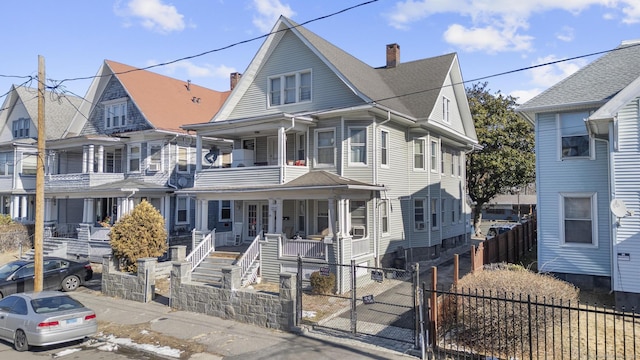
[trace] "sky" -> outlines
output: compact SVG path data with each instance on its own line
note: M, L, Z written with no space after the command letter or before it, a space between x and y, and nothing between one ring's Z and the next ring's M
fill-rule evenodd
M82 0L48 1L22 0L2 3L0 67L0 105L13 84L26 84L37 88L37 83L28 79L38 74L38 55L44 57L46 84L68 93L84 96L93 77L105 59L141 68L159 64L170 64L153 67L151 71L220 91L229 90L229 73L244 72L279 16L283 15L305 25L308 29L373 67L384 66L386 59L386 44L400 44L400 61L405 62L456 52L466 86L485 80L491 92L514 96L520 105L600 56L584 56L613 49L623 41L640 39L640 0L401 0L112 0L90 1ZM552 64L519 71L546 62Z

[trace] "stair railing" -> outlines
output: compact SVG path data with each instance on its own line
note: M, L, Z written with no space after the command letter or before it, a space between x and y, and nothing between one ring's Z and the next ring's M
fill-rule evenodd
M215 251L215 229L213 229L207 236L203 238L201 242L186 256L185 261L191 262L191 271L193 271L211 252ZM196 230L194 229L191 236L196 237Z
M259 243L260 239L260 235L257 235L247 250L242 256L236 263L241 269L241 278L245 278L245 276L259 256L260 250ZM252 276L256 274L252 274Z

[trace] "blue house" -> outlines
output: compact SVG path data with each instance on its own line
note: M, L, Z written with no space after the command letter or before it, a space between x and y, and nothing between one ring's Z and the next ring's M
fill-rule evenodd
M535 123L537 158L536 162L538 233L538 259L540 271L550 272L585 289L592 288L616 292L616 306L637 307L640 302L640 228L640 129L640 41L624 41L621 45L521 106L518 110L521 115Z

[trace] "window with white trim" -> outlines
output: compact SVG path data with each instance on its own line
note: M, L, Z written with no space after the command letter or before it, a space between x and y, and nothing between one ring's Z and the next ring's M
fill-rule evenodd
M26 118L19 118L21 119L14 120L12 125L13 133L13 137L17 139L20 138L29 138L30 136L30 126L31 122L30 119Z
M34 153L22 153L21 175L36 175L37 169L37 155Z
M450 168L451 172L450 174L452 177L455 176L455 172L457 165L458 161L458 157L454 150L451 150L450 153L451 159Z
M413 165L414 169L424 170L425 166L425 139L413 139L414 157L414 163Z
M279 75L270 77L268 82L269 88L269 106L273 106L311 101L311 71L309 70L299 72Z
M447 97L443 97L442 100L442 118L444 122L449 123L450 121L450 101Z
M184 224L189 222L190 200L188 196L178 196L176 199L176 224Z
M306 149L306 137L304 133L303 134L299 134L297 137L297 156L296 160L300 160L302 161L306 160L305 147Z
M141 150L141 146L138 144L132 144L127 147L128 157L128 172L139 172L140 170Z
M460 177L462 173L462 163L464 160L462 153L458 152L456 156L458 160L457 163L457 176Z
M14 165L13 156L13 152L2 152L4 153L0 153L0 176L5 175L12 175L13 173Z
M593 193L586 194L580 193L571 194L561 194L562 210L561 234L564 244L569 245L588 245L597 246L597 233L596 229L597 221L597 213L595 208L597 203L597 194Z
M559 117L561 140L561 158L583 158L590 157L591 153L591 140L587 132L584 120L590 115L586 112L580 112L576 113L562 113Z
M163 171L163 161L162 154L163 144L160 142L149 142L147 148L147 169L150 171Z
M445 164L447 151L448 151L446 147L442 146L441 149L440 156L440 160L441 164L440 169L442 174L445 174L445 168L446 170Z
M315 134L316 138L315 144L316 152L316 166L321 167L334 166L335 164L336 149L335 148L335 129L323 129L321 130L316 130Z
M126 100L121 100L117 102L110 103L104 104L105 113L104 114L105 124L104 122L105 129L111 129L118 128L122 127L126 125L127 115L127 104Z
M381 130L380 147L381 154L381 158L380 162L381 166L388 166L389 164L389 132L385 130Z
M431 199L431 221L432 229L438 229L439 225L438 219L437 214L438 216L438 203L437 199Z
M436 172L438 171L437 167L438 163L437 161L438 157L438 142L434 140L432 140L430 144L430 149L431 155L430 153L431 161L431 170L432 172Z
M366 201L362 200L352 200L349 202L350 212L351 230L350 232L354 240L355 239L359 239L367 237L367 212Z
M221 200L219 203L220 212L219 219L221 221L227 221L231 220L231 201L229 200Z
M445 223L445 217L446 203L446 199L441 199L441 220L443 227Z
M350 150L349 155L349 163L357 165L366 165L367 161L367 135L365 127L354 127L349 129L349 146Z
M182 173L188 173L189 171L189 148L187 147L181 146L177 146L176 149L177 152L176 159L177 172Z
M322 233L326 228L327 230L329 225L328 216L329 211L328 206L328 200L317 200L316 205L316 231L318 234Z
M388 200L380 200L379 207L381 223L381 227L382 233L388 233L389 231L389 204Z
M417 231L421 231L425 230L425 199L414 199L413 203L414 223L414 229Z
M306 228L306 211L307 205L305 200L299 200L298 202L297 200L298 206L298 227L297 231L301 233L304 233Z

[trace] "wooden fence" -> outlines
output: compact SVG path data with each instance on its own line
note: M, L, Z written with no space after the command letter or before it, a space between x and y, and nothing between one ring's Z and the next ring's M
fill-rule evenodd
M511 230L487 240L483 241L478 247L472 246L471 253L471 271L474 272L482 269L485 264L500 263L500 262L515 263L521 260L529 250L536 246L537 238L536 228L537 224L535 217L526 222L518 225Z

